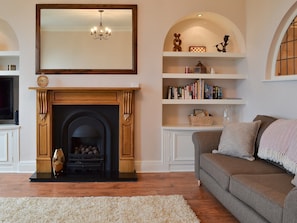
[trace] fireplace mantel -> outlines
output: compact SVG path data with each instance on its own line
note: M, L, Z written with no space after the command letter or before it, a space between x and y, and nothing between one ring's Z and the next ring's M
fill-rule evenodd
M134 163L134 92L140 89L139 87L48 87L44 88L38 87L31 87L28 89L36 91L36 107L37 111L36 124L36 130L37 134L36 145L37 152L36 163L36 173L50 173L52 170L51 160L53 152L52 143L52 120L53 116L52 109L52 105L119 105L119 111L119 173L130 173L135 172Z

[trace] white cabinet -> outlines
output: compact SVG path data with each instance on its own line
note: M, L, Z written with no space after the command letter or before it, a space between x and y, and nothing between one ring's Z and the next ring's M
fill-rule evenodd
M16 125L0 125L0 172L10 172L17 171L19 160L19 129L20 127Z
M20 55L19 51L0 51L0 75L19 75L19 55Z
M162 140L163 138L162 146L165 159L166 166L168 167L168 171L194 171L194 146L192 142L192 134L197 131L219 130L223 128L220 126L214 126L210 127L201 127L203 128L195 127L162 127Z

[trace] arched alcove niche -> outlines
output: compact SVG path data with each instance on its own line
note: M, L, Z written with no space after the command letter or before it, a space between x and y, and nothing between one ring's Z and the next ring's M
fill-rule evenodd
M188 52L190 46L206 46L206 52L217 52L215 45L222 42L225 35L230 35L229 41L229 45L227 47L227 52L238 53L245 53L245 46L244 39L240 31L236 25L231 21L225 17L216 13L210 12L197 12L180 19L169 29L164 42L164 51L172 51L173 45L174 33L180 33L182 42L182 51Z
M292 80L297 80L297 75L276 76L275 73L276 66L276 62L282 40L286 32L294 18L296 17L297 13L297 2L293 4L293 5L284 16L279 25L277 28L271 43L267 60L266 71L265 80L273 80L277 81Z
M7 22L0 18L0 51L18 51L19 49L19 45L17 37L14 31L11 27Z

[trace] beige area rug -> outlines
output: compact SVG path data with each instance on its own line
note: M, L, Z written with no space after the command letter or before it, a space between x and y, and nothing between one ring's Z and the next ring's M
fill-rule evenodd
M6 198L0 198L0 223L7 223L55 223L59 222L64 223L72 222L79 223L130 223L200 223L195 214L181 195L171 195L169 196L146 196L124 197L40 197Z

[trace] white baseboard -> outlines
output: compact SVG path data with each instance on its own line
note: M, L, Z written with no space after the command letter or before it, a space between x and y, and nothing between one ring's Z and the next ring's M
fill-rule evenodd
M159 160L160 161L154 161L150 160L152 161L135 161L135 166L136 172L140 173L144 173L165 172L190 172L194 171L194 165L188 164L169 164ZM26 173L34 173L36 170L36 161L20 161L17 165L11 166L1 166L0 164L0 172L5 173L5 172Z
M36 170L36 161L20 161L18 167L18 172L27 173L34 173Z
M36 162L34 161L20 161L19 163L7 164L1 164L0 167L0 172L3 173L32 173L36 171Z
M158 172L169 172L168 165L161 161L135 161L135 166L136 172L141 173Z
M193 172L194 170L194 164L187 164L186 162L183 164L169 164L162 161L135 161L135 166L136 172L141 173L160 172Z

